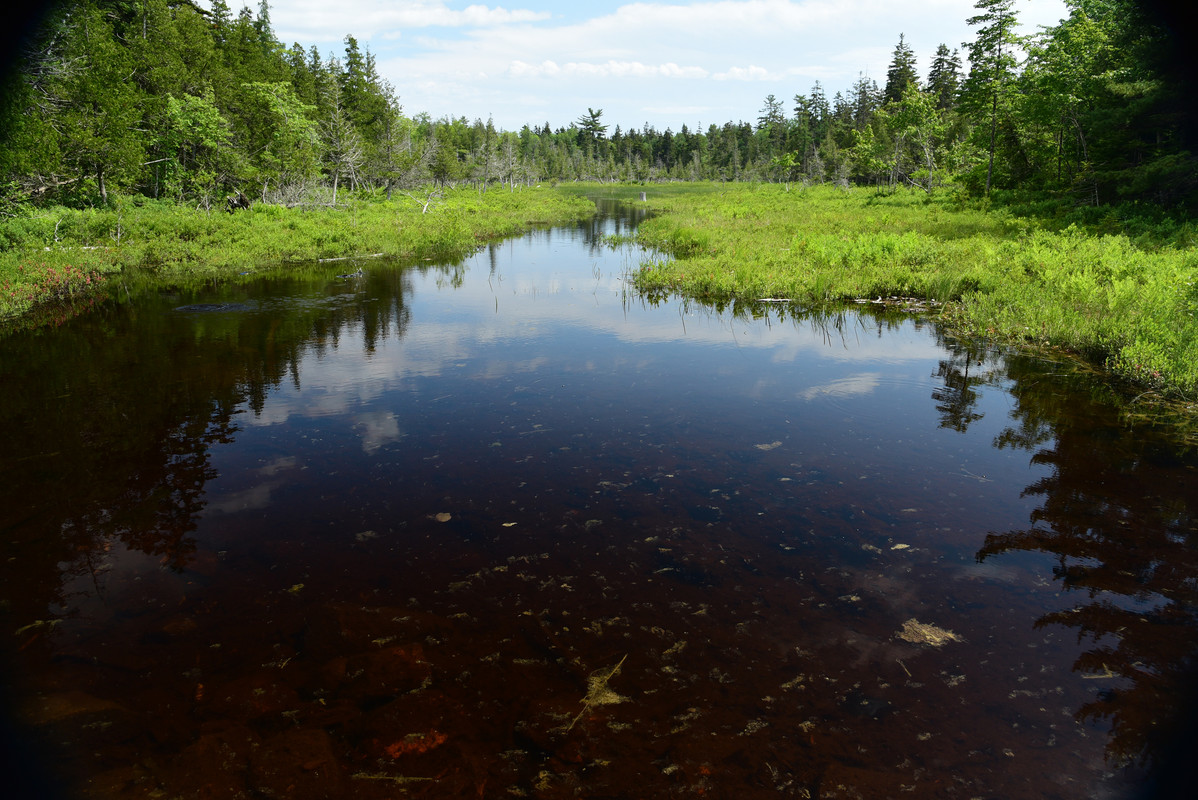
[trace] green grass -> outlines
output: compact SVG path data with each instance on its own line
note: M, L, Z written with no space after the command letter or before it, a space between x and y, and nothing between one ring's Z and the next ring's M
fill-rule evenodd
M865 298L900 296L946 302L945 318L963 333L1071 351L1105 368L1114 376L1165 395L1191 399L1198 396L1198 257L1191 224L1150 210L1108 209L1101 213L1053 204L1037 209L1026 206L968 205L948 194L932 199L915 192L880 194L871 190L819 187L786 191L778 185L689 184L646 187L590 187L590 191L634 200L645 189L653 216L639 227L638 241L669 256L641 266L633 280L646 293L675 292L711 302L785 297L809 305L827 305Z
M471 189L446 190L424 214L423 203L398 195L390 202L379 196L357 197L336 208L294 209L259 204L233 215L137 198L123 198L111 209L74 210L60 207L37 209L27 215L0 221L0 319L29 321L33 312L79 300L104 288L107 278L135 273L167 282L221 277L291 262L378 254L407 259L447 257L469 252L483 242L517 233L533 224L568 221L591 216L595 206L584 198L544 189L492 190L483 195Z

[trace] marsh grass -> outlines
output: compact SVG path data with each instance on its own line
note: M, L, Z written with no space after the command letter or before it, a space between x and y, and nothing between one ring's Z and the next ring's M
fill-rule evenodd
M1155 210L1108 209L1101 213L1054 204L1027 205L966 204L948 194L933 199L917 193L814 187L789 191L777 185L690 184L647 187L652 216L639 227L638 241L672 257L643 264L632 276L636 287L649 293L675 292L708 301L786 298L808 305L834 304L865 298L900 296L945 302L945 318L964 333L1075 352L1124 379L1167 396L1192 398L1198 395L1198 261L1193 225ZM591 187L591 191L633 201L643 187Z
M260 204L236 213L211 212L139 198L118 200L114 208L77 210L55 207L0 221L0 319L26 315L39 306L55 303L85 286L96 288L115 275L147 274L163 281L219 278L294 262L379 254L404 259L421 260L463 255L489 240L517 233L533 224L570 221L591 216L595 206L584 198L548 190L492 191L482 195L472 189L448 190L427 207L404 196L388 201L380 195L356 197L336 207L290 208Z

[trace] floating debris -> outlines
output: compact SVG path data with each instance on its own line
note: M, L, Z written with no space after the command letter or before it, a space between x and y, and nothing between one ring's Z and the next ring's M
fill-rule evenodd
M34 622L17 629L14 635L19 636L28 631L34 629L38 629L44 627L48 627L52 628L60 623L62 619L51 619L47 620L38 620Z
M376 773L359 772L351 775L351 779L382 781L391 782L400 785L411 783L429 782L436 779L429 777L396 776L380 772Z
M961 642L965 640L952 632L927 623L922 623L913 618L905 622L901 630L896 633L897 637L913 643L929 645L935 647L939 647L949 642Z
M437 522L444 523L448 522L452 519L452 515L447 512L440 512L435 515L434 518Z
M770 443L764 444L759 444L755 445L755 448L764 451L769 451L781 446L782 442L780 441L775 441Z
M628 699L610 689L608 683L619 671L628 656L626 654L618 664L609 670L600 669L592 673L588 678L588 692L583 701L583 708L565 729L568 733L589 709L598 705L616 704L624 702Z
M397 759L404 755L413 753L422 754L441 745L448 740L448 736L441 732L433 730L426 732L409 734L402 739L385 747L384 752L392 759Z

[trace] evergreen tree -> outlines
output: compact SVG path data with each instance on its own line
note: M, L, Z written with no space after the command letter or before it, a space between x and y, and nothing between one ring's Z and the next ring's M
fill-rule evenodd
M969 25L978 27L976 39L967 45L971 67L962 92L961 101L976 118L985 115L989 117L988 161L984 191L989 194L993 178L996 137L999 123L1000 107L1005 90L1014 81L1016 64L1014 52L1019 43L1015 30L1017 19L1013 8L1015 0L976 0L974 7L982 13L967 19Z
M230 8L224 0L212 0L211 4L210 17L212 21L214 39L218 45L224 44L227 39L232 22L232 17Z
M816 81L809 92L807 106L811 116L812 130L817 144L824 140L831 120L831 109L824 90L820 82Z
M949 51L948 46L942 43L938 47L933 61L929 70L926 91L934 97L937 108L950 111L956 104L961 80L961 61L957 50Z
M121 188L135 176L143 160L144 144L136 129L141 116L140 95L136 84L126 79L135 72L133 55L121 44L113 25L113 18L97 5L86 4L72 12L72 27L66 38L63 57L74 68L61 72L51 83L59 108L53 115L65 168L78 185L82 198L95 193L101 202L107 203L109 188Z
M759 143L757 149L763 160L768 160L781 153L785 149L786 121L783 102L770 93L767 98L758 118L757 131L760 135L758 139Z
M600 122L604 109L593 109L588 107L586 114L580 116L576 122L579 132L580 143L593 143L603 138L608 127Z
M888 103L900 101L908 86L918 83L919 79L916 67L916 58L914 52L905 42L905 36L900 33L900 39L894 51L892 59L887 75L887 81L883 94L883 102Z
M345 46L345 57L341 64L339 77L340 101L356 124L362 128L374 122L374 117L381 111L374 95L374 76L370 74L366 57L362 52L355 37L348 35L344 38Z
M765 99L765 103L759 113L757 126L758 130L765 129L784 122L784 114L782 101L778 100L773 94L769 94Z
M881 104L881 95L876 82L862 73L854 84L851 91L852 123L853 128L858 131L864 130L869 124L874 112Z

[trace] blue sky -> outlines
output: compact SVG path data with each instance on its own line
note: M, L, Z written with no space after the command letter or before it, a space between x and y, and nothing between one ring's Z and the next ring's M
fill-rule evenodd
M351 34L375 54L380 74L394 85L407 114L493 119L498 127L514 131L527 123L565 126L591 108L603 109L603 122L626 129L649 123L660 130L756 119L769 93L784 101L789 112L795 93L807 94L818 79L830 98L865 73L882 85L900 32L917 54L922 76L940 42L957 49L974 35L965 20L976 13L971 0L710 0L706 2L559 2L555 0L503 0L504 4L439 0L273 0L270 7L274 32L286 44L316 45L327 55L343 55L345 34ZM1016 9L1027 33L1056 22L1068 13L1063 0L1016 0Z

